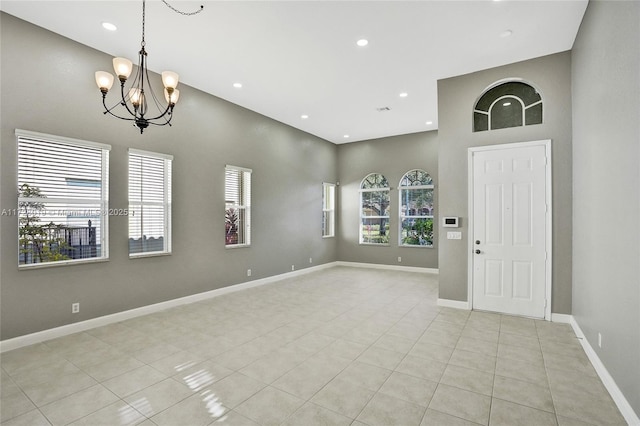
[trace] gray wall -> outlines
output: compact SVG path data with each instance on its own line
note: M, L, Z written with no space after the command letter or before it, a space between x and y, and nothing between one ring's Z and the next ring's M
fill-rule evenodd
M437 132L432 131L339 145L338 150L338 173L340 177L339 195L338 250L338 259L344 261L429 268L438 268L438 238L435 234L434 248L398 247L398 186L401 178L408 171L416 168L425 170L433 178L435 186L434 194L436 223L441 211L438 200L439 188L438 179ZM390 246L359 245L359 191L362 180L370 173L382 173L387 179L390 186ZM398 257L402 257L402 262L398 263Z
M439 254L439 298L466 302L468 293L467 274L468 236L468 203L467 152L470 147L548 139L552 139L553 209L553 282L552 313L571 314L571 240L572 236L571 185L571 59L569 51L439 81L438 86L438 104L439 128L438 132L439 194L439 215L461 217L463 240L452 240L440 239ZM477 99L489 85L506 78L522 78L537 88L543 97L543 124L472 133L472 112Z
M590 343L636 412L640 413L640 195L640 126L640 2L597 2L589 4L572 52L573 130L574 233L573 240L574 267L573 274L573 315ZM602 349L597 346L599 332L602 336Z
M184 85L180 86L181 94L172 127L150 128L142 135L128 123L102 114L100 94L92 77L96 70L111 69L111 57L3 13L1 17L1 155L2 159L0 197L1 209L17 208L16 153L15 128L111 144L110 165L110 207L127 208L127 148L131 147L174 155L173 172L173 254L169 256L128 259L127 217L111 217L110 222L110 258L108 262L27 270L17 270L17 217L1 216L1 340L66 324L290 271L293 264L299 269L336 260L336 239L321 238L322 208L322 181L335 182L337 178L337 147L333 144ZM253 168L253 203L252 244L250 248L226 250L224 246L224 164ZM71 315L71 302L80 302L80 314ZM252 278L245 277L247 268L252 268Z

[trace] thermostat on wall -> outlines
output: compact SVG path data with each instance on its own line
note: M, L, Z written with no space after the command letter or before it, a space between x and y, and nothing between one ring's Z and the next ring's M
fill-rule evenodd
M459 217L444 217L443 220L443 227L452 227L456 228L459 227Z

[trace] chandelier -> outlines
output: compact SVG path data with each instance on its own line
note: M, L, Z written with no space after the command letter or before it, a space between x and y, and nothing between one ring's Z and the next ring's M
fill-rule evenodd
M147 55L145 37L145 0L142 1L142 35L141 48L138 55L138 63L135 75L129 88L125 88L125 84L133 72L133 62L125 58L117 57L113 59L114 70L120 82L120 92L121 99L111 107L107 107L106 96L114 82L114 77L111 73L104 71L97 71L95 75L96 83L101 92L104 109L104 114L109 114L120 119L130 121L139 128L141 134L150 125L162 126L167 125L171 126L171 120L173 116L173 110L179 98L179 92L176 88L179 80L179 75L171 71L162 71L162 81L164 88L164 106L155 94L150 84L149 72L147 66ZM173 10L184 15L191 15L201 12L203 5L197 12L189 13L180 12L163 0L165 4ZM117 114L112 111L118 106L125 107ZM150 109L151 102L155 107Z

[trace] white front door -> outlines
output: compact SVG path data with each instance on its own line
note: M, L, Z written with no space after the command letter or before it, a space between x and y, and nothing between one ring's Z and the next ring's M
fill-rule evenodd
M550 141L504 145L471 149L472 177L471 187L473 200L471 213L472 239L472 307L476 309L540 318L548 316L546 307L547 293L550 289L550 256L548 243L550 227L550 174L547 168L551 165L546 153L550 150Z

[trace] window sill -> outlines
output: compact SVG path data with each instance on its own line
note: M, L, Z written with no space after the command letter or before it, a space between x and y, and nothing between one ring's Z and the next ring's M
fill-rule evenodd
M246 248L250 247L250 244L235 244L233 245L225 245L225 249L233 249Z
M90 259L64 260L60 261L39 263L18 265L18 270L26 270L46 268L53 267L60 267L78 265L96 263L108 262L110 258L94 258Z
M434 245L409 245L403 244L405 245L399 245L400 248L411 248L428 249L433 249L434 247Z
M150 257L165 256L169 256L173 253L169 252L147 252L149 253L129 254L129 259L146 258Z
M388 247L391 245L388 243L366 243L360 242L359 245L366 246L371 246Z

